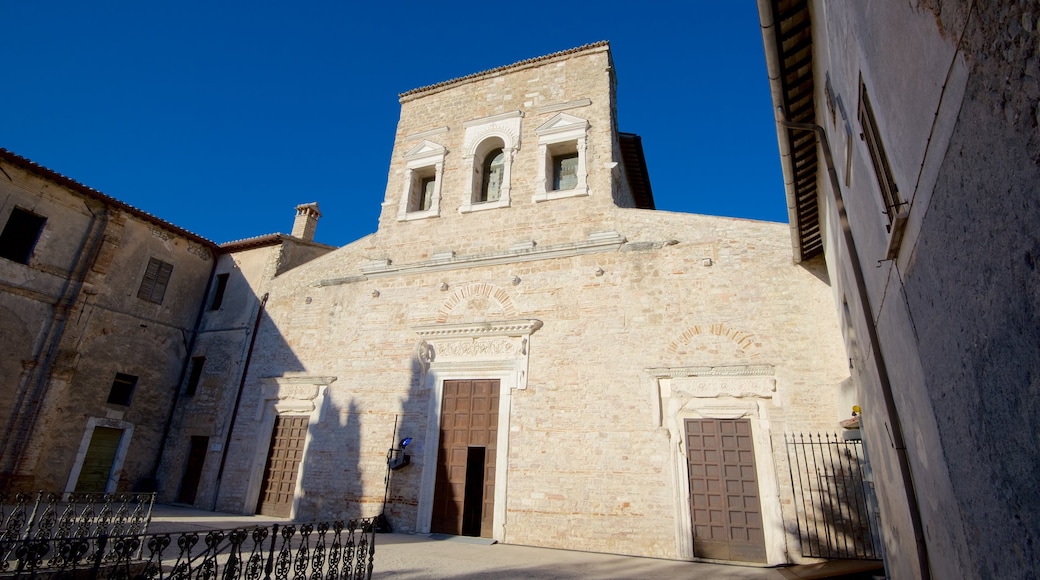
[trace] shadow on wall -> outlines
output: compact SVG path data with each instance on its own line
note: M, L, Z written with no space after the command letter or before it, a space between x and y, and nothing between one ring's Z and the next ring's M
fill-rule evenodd
M379 381L367 380L364 370L345 375L341 374L329 385L317 419L308 424L306 454L300 465L299 490L294 519L301 521L314 519L372 517L381 515L393 531L415 531L420 488L426 445L437 445L437 441L425 441L430 391L424 388L426 374L422 363L413 355L406 370L381 369ZM407 383L407 389L398 389L384 376L398 376ZM390 324L379 320L379 313L368 312L368 323ZM417 340L403 329L399 345ZM265 470L265 480L272 475L270 463ZM355 341L363 341L363 335L357 330ZM279 374L268 367L264 374ZM308 373L320 374L321 370L309 369ZM395 469L389 469L391 459L395 461ZM382 361L386 364L394 357L385 357ZM411 440L402 448L402 440Z

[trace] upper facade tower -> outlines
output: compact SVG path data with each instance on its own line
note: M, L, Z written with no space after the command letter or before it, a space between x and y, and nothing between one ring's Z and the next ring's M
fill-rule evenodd
M590 230L597 230L597 214L610 214L615 207L653 207L644 166L630 173L644 178L633 188L625 164L622 142L626 138L636 145L632 161L643 162L638 137L619 135L616 129L615 79L608 42L600 42L409 91L400 95L401 109L379 228L381 234L425 241L433 253L457 249L460 242L479 252L481 241L512 234L516 242L528 241L531 228L538 228L540 242L564 242L574 237L574 227L584 222Z

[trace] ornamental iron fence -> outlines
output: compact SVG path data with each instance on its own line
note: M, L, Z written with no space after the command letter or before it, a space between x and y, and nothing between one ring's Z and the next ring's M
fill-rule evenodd
M370 579L373 571L375 543L373 518L346 521L279 525L204 532L195 532L56 538L24 538L16 540L0 540L0 552L9 556L0 561L0 577L21 577L54 580L87 578L126 579L216 579L225 580L246 579L355 580Z
M0 540L7 542L14 540L31 538L35 539L131 535L147 533L156 493L56 493L40 491L36 493L19 493L9 497L0 495Z
M806 557L882 560L882 549L879 537L880 523L873 494L873 487L861 440L844 440L837 434L785 435L802 555Z

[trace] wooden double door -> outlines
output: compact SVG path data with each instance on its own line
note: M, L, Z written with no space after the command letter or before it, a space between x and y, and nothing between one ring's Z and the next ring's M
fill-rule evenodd
M500 382L496 379L481 380L450 380L444 381L431 532L469 536L491 537L493 527L498 417Z
M766 562L766 554L752 434L750 420L686 419L685 424L694 550L694 556L703 558L762 563Z
M303 460L306 437L308 429L308 418L304 416L283 416L279 415L275 421L256 510L258 514L282 517L290 517L296 490L296 483L299 467Z

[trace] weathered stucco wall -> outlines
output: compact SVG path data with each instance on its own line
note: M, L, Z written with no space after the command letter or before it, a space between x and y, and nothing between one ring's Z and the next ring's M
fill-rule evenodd
M902 424L933 577L1007 578L1028 576L1035 566L1038 525L1024 514L1037 513L1035 426L1038 342L1036 275L1033 260L1038 248L1037 157L1038 40L1036 11L1022 3L994 6L956 2L903 5L818 2L813 3L818 122L827 129L853 235L863 266L866 294L857 289L833 205L825 215L828 259L839 311L848 302L846 333L882 506L891 577L918 577L911 524L891 436L893 423L886 413L866 326L874 323ZM891 240L876 178L857 117L861 80L869 93L881 140L909 218L894 260L884 259ZM859 314L865 298L873 309L869 322ZM824 201L831 199L830 181L820 178Z

